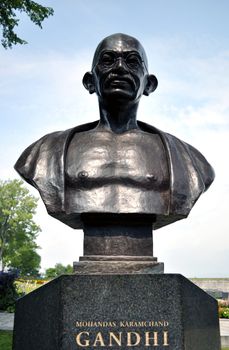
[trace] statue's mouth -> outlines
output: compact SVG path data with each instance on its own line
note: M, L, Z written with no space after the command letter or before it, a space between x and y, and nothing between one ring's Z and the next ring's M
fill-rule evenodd
M135 89L136 85L134 81L131 77L127 76L119 76L112 74L108 76L106 80L105 78L104 85L106 87L123 88L128 88Z
M129 87L131 85L132 87L132 85L129 81L125 80L115 79L116 80L112 80L110 83L110 86L120 88L124 87L122 88Z

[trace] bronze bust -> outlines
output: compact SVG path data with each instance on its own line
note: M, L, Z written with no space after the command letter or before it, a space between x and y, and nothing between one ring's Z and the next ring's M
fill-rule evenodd
M95 52L91 71L84 74L83 83L90 94L97 93L100 112L100 120L92 123L84 124L68 130L49 134L34 143L25 150L17 162L15 168L23 178L38 190L45 204L49 214L76 229L82 228L82 216L88 214L97 215L129 216L130 220L143 216L149 218L155 229L159 228L186 217L199 197L210 185L214 178L214 172L212 168L200 152L188 144L171 135L161 131L136 119L138 106L142 94L147 96L156 89L158 83L156 77L148 73L148 66L146 54L141 44L133 37L123 34L114 34L101 41Z

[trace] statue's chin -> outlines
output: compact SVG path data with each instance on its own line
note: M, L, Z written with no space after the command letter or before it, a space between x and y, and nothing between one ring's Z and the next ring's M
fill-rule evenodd
M123 101L121 100L128 102L126 101L131 101L135 100L136 94L128 89L120 88L121 87L118 87L111 89L104 91L104 92L103 96L107 99L112 100L116 100Z

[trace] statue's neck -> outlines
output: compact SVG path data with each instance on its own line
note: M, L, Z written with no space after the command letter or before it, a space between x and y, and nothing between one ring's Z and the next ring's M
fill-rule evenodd
M129 104L125 103L114 103L106 104L99 101L100 113L100 118L99 127L109 129L115 133L122 133L129 130L134 129L138 129L137 118L136 120L137 114L138 103Z

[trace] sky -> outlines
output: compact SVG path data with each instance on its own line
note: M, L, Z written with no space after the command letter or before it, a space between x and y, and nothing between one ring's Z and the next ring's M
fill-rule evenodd
M191 144L203 153L215 170L216 178L209 190L199 199L188 218L154 232L154 254L160 262L165 262L165 273L180 273L187 277L229 277L229 228L228 217L229 181L228 177L229 167L227 154L229 149L229 31L228 21L229 2L225 0L163 0L159 1L111 0L67 0L63 1L41 0L40 4L53 7L55 14L44 21L42 30L30 22L25 15L20 15L20 23L17 29L19 36L28 41L28 45L18 46L9 51L0 46L0 109L1 113L0 142L0 178L3 180L19 178L13 167L17 159L26 147L47 133L68 128L98 119L99 115L96 96L88 94L82 84L82 78L85 72L90 70L93 55L96 47L101 40L108 35L119 32L134 36L142 43L148 56L149 72L157 76L159 83L157 90L148 97L142 97L138 113L138 118ZM48 215L40 199L35 219L42 229L37 241L40 247L41 263L42 270L55 265L56 263L71 264L83 255L83 233L79 230L74 230ZM27 185L33 195L38 196L36 190Z

